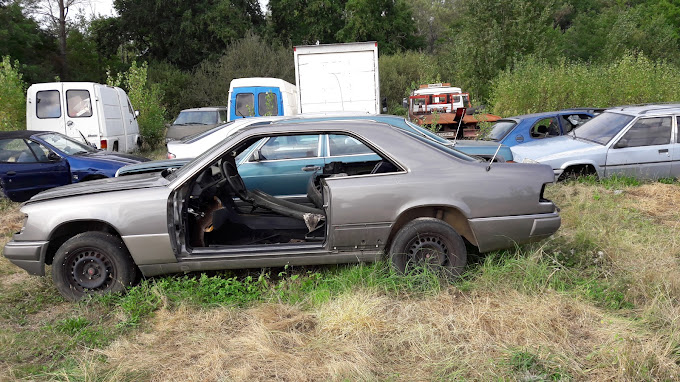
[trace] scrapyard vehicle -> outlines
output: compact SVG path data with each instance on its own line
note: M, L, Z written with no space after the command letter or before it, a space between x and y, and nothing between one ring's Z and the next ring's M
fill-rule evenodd
M494 122L502 117L486 113L475 116L472 111L469 94L462 92L461 88L453 87L448 83L426 84L412 92L407 102L408 114L410 120L424 126L438 126L437 134L448 139L461 138L474 138L479 134L478 122Z
M453 275L461 274L467 261L466 242L484 252L547 238L561 226L556 206L542 196L545 184L554 181L549 166L484 162L447 148L428 139L388 125L370 121L337 121L257 125L241 130L173 173L135 175L57 188L37 195L20 209L27 216L23 227L4 248L5 257L31 274L44 275L46 264L51 264L53 282L63 296L74 301L88 294L121 291L135 280L137 270L146 276L181 272L293 265L332 264L379 260L387 252L398 271L408 271L414 264L431 267ZM284 200L245 186L236 166L236 157L259 140L274 137L294 138L312 134L334 136L339 139L352 139L373 152L375 159L357 162L345 162L329 158L309 184L306 196ZM308 149L302 146L271 151L277 158ZM295 165L302 169L310 164L303 158Z

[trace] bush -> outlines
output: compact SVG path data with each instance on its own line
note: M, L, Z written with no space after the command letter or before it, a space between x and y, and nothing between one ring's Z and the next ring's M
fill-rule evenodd
M155 147L162 142L164 135L164 127L166 110L162 103L162 92L157 84L147 84L147 74L148 66L145 61L140 67L134 61L126 73L120 73L114 78L108 75L107 82L109 85L118 86L125 89L135 110L139 110L140 114L137 119L144 144L151 148Z
M515 64L514 69L504 71L494 80L490 97L494 114L507 116L575 107L608 107L622 105L644 103L672 102L680 99L680 69L663 61L652 61L641 54L627 53L617 61L603 64L569 63L565 59L554 65L542 60L531 57Z
M393 114L406 114L407 111L402 107L402 99L408 96L413 89L418 88L421 84L441 82L433 57L422 53L412 52L405 52L391 55L382 55L379 59L380 83L380 93L382 98L387 98L389 112Z
M4 131L21 130L26 129L26 105L25 94L26 86L22 79L22 76L18 69L19 63L12 64L9 56L5 56L0 63L0 106L0 130Z

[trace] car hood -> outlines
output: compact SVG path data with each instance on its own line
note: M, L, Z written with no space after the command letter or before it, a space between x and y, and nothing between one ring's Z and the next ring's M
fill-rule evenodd
M516 162L521 162L528 158L539 162L543 162L555 159L568 157L573 155L582 156L590 152L602 150L605 146L592 142L577 138L575 139L571 136L559 136L561 137L550 138L518 145L511 147Z
M116 176L120 176L124 175L128 176L134 174L153 172L161 171L170 168L179 168L190 162L194 158L187 158L185 159L168 159L151 161L127 165L121 168L117 171Z
M117 164L121 166L137 163L149 161L149 159L143 157L122 153L118 153L103 151L99 151L80 155L74 155L74 157L85 160L101 162L105 162L113 164Z
M42 192L32 197L27 203L80 195L127 190L136 189L158 187L162 187L170 183L158 174L145 174L133 175L117 178L109 178L84 182L53 188Z

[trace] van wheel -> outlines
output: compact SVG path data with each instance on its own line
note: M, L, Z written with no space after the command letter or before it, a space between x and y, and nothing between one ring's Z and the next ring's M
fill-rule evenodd
M436 272L443 271L446 276L452 276L456 277L462 274L467 261L467 254L464 241L456 231L444 221L433 218L418 218L408 223L398 231L390 248L390 257L393 265L400 273L406 273L420 267L426 267Z
M117 149L119 148L118 143L118 141L115 141L113 144L112 151L116 152L120 151Z
M52 277L55 285L61 294L68 300L77 301L88 295L121 292L133 283L136 278L136 268L122 240L110 234L102 232L86 232L77 235L68 240L57 250L52 265Z

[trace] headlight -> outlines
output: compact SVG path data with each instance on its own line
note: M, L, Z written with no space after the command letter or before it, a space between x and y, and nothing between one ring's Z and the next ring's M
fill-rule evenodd
M539 164L539 162L529 158L525 158L522 162L522 163Z
M21 227L18 233L17 231L17 234L19 234L23 233L28 217L28 215L27 214L23 214L23 219Z

